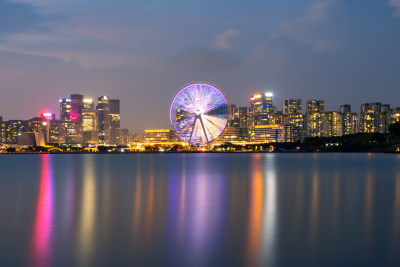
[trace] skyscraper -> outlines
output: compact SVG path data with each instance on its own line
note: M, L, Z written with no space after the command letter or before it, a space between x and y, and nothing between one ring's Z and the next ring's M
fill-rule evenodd
M74 99L69 98L65 98L60 100L60 119L61 123L60 125L59 132L63 137L64 143L78 144L82 143L83 138L82 137L82 132L81 115L83 96L77 94L70 96Z
M120 100L118 99L110 99L109 105L110 109L109 113L110 117L110 143L118 145L121 144L121 140L120 135L121 135L120 130Z
M72 94L70 100L71 98L71 100L70 121L75 122L81 122L82 120L82 116L83 102L84 96L82 95L76 94Z
M96 143L98 139L97 128L97 123L98 123L93 99L83 99L82 118L83 143L87 144L90 143Z
M283 114L290 114L297 113L301 113L302 108L301 103L301 99L286 99L284 100L283 101Z
M102 96L98 98L98 103L96 108L97 112L98 120L98 135L99 133L98 139L99 143L110 143L111 136L110 135L111 126L110 107L110 101L108 97L106 96Z
M60 104L60 120L64 122L68 122L70 121L71 107L71 99L69 98L64 98L59 100Z
M256 94L252 96L251 96L250 100L251 108L252 126L263 125L268 125L269 123L269 117L273 112L273 105L272 100L273 94L271 93L266 93L262 94Z

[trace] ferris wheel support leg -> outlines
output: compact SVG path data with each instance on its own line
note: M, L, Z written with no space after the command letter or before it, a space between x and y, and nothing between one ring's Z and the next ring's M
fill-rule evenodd
M190 145L192 138L193 134L195 125L196 123L197 117L195 117L195 120L194 120L192 129L190 137L188 142Z
M210 148L208 137L206 132L205 129L202 118L201 117L199 118L202 126L203 131L205 135L207 142L207 146Z

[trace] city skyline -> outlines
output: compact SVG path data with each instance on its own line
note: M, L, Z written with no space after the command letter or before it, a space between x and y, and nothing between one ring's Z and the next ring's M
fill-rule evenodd
M396 99L400 99L400 78L396 72L400 67L400 37L397 33L400 26L400 3L395 0L368 0L362 4L342 0L300 1L281 1L269 4L264 1L244 2L218 1L189 2L175 1L166 3L161 1L134 3L123 1L58 1L0 0L0 11L2 26L0 30L0 85L1 91L0 114L7 119L27 118L32 114L56 109L58 104L53 101L61 95L77 92L91 97L110 94L129 103L121 107L121 113L130 115L122 118L121 124L134 130L169 126L167 111L172 97L181 86L191 81L208 81L220 87L228 95L230 102L242 106L248 104L248 96L257 92L272 91L278 109L285 98L326 99L326 110L337 110L341 104L350 104L354 107L373 101L379 101L396 106ZM142 111L146 111L146 120L140 118Z

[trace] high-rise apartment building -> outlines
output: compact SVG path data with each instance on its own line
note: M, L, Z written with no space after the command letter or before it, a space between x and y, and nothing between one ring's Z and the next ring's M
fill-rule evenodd
M358 133L359 129L359 123L358 114L356 113L349 112L345 113L342 113L342 123L343 135L355 134Z
M110 143L118 145L121 144L120 135L121 135L120 130L120 100L118 99L110 99L109 105L110 109L109 113L110 117Z
M108 97L109 96L102 96L98 98L98 103L96 108L97 112L98 120L98 139L99 143L110 143L111 137L111 127L110 106L110 101Z
M360 111L360 132L369 133L380 132L385 134L388 130L388 126L390 122L390 104L382 104L379 102L373 102L371 103L365 103L361 104Z
M324 106L324 100L308 100L306 103L306 114L317 113L315 112L322 113L325 111Z
M283 100L283 114L290 114L297 113L301 113L302 110L301 99L287 99Z
M316 112L311 112L313 113L308 113L306 116L306 136L309 137L320 137L324 136L324 127L325 115L324 113Z
M343 128L342 113L335 111L324 112L323 132L322 135L327 137L338 136L342 136L343 134Z
M285 114L283 123L285 124L283 125L290 125L292 128L292 133L291 131L292 136L292 140L295 142L299 140L303 140L303 139L305 135L305 121L306 121L305 117L306 116L301 113L294 113L290 114Z

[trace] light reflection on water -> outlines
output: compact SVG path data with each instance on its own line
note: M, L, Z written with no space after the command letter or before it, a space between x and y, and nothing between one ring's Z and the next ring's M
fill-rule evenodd
M284 266L305 265L310 266L333 265L400 265L400 157L396 155L372 154L238 154L211 154L49 155L0 157L0 249L5 252L0 255L0 266L127 266Z
M36 207L34 207L36 211L34 221L33 221L32 242L29 247L30 253L29 263L33 266L51 266L52 249L51 243L54 234L53 231L53 204L54 206L53 192L52 159L50 155L43 155L41 158L40 167L41 171L39 181L39 193Z

